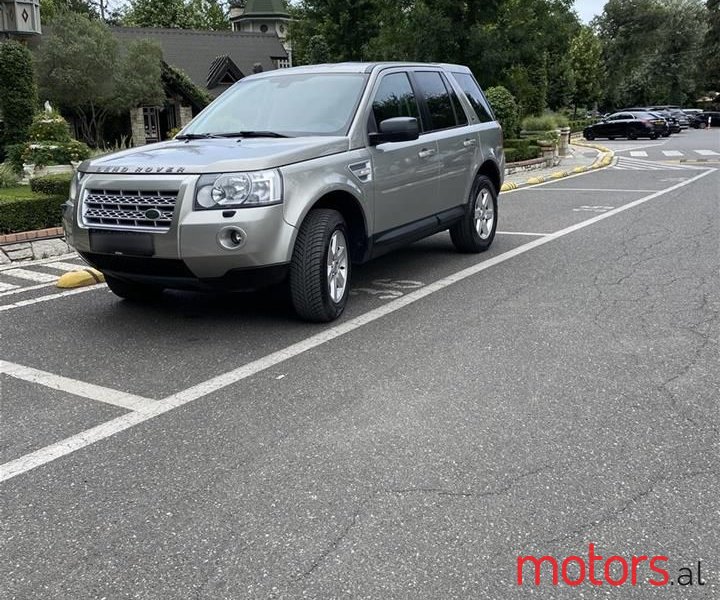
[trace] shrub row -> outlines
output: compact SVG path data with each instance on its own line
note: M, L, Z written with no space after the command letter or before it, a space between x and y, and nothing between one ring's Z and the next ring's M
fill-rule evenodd
M66 198L69 196L70 186L73 174L71 173L60 173L33 178L30 181L30 187L32 191L41 194L56 196L61 196Z
M538 140L530 138L519 138L517 139L506 139L504 143L506 163L516 162L533 159L540 156L540 148L538 144Z
M61 226L61 208L67 196L34 196L28 189L28 197L22 197L4 198L0 195L0 234L33 230Z
M597 119L581 119L575 120L570 121L571 133L583 132L584 128L595 123Z

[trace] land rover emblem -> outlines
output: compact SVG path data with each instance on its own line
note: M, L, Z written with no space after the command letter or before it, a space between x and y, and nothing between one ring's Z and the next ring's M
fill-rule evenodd
M156 220L160 218L161 214L159 210L155 209L148 209L144 214L145 218L149 220Z

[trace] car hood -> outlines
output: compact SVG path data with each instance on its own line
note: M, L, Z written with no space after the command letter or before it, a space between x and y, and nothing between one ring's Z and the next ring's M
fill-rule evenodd
M78 169L86 173L146 174L195 174L227 172L273 168L346 151L349 147L349 140L345 137L313 137L281 138L229 138L186 140L173 140L134 148L86 161Z

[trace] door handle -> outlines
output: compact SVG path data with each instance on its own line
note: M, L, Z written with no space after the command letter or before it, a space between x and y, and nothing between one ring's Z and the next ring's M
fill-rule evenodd
M422 149L422 150L418 152L418 157L421 158L427 158L432 156L436 154L436 150L431 148L429 149Z
M463 146L466 147L473 147L477 146L477 140L473 139L467 139L463 142Z

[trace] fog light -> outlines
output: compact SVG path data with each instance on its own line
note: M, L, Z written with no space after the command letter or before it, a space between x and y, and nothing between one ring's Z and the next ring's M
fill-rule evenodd
M233 226L224 228L217 234L217 240L221 247L230 250L235 250L241 248L245 245L247 239L247 235L245 231L238 227Z

